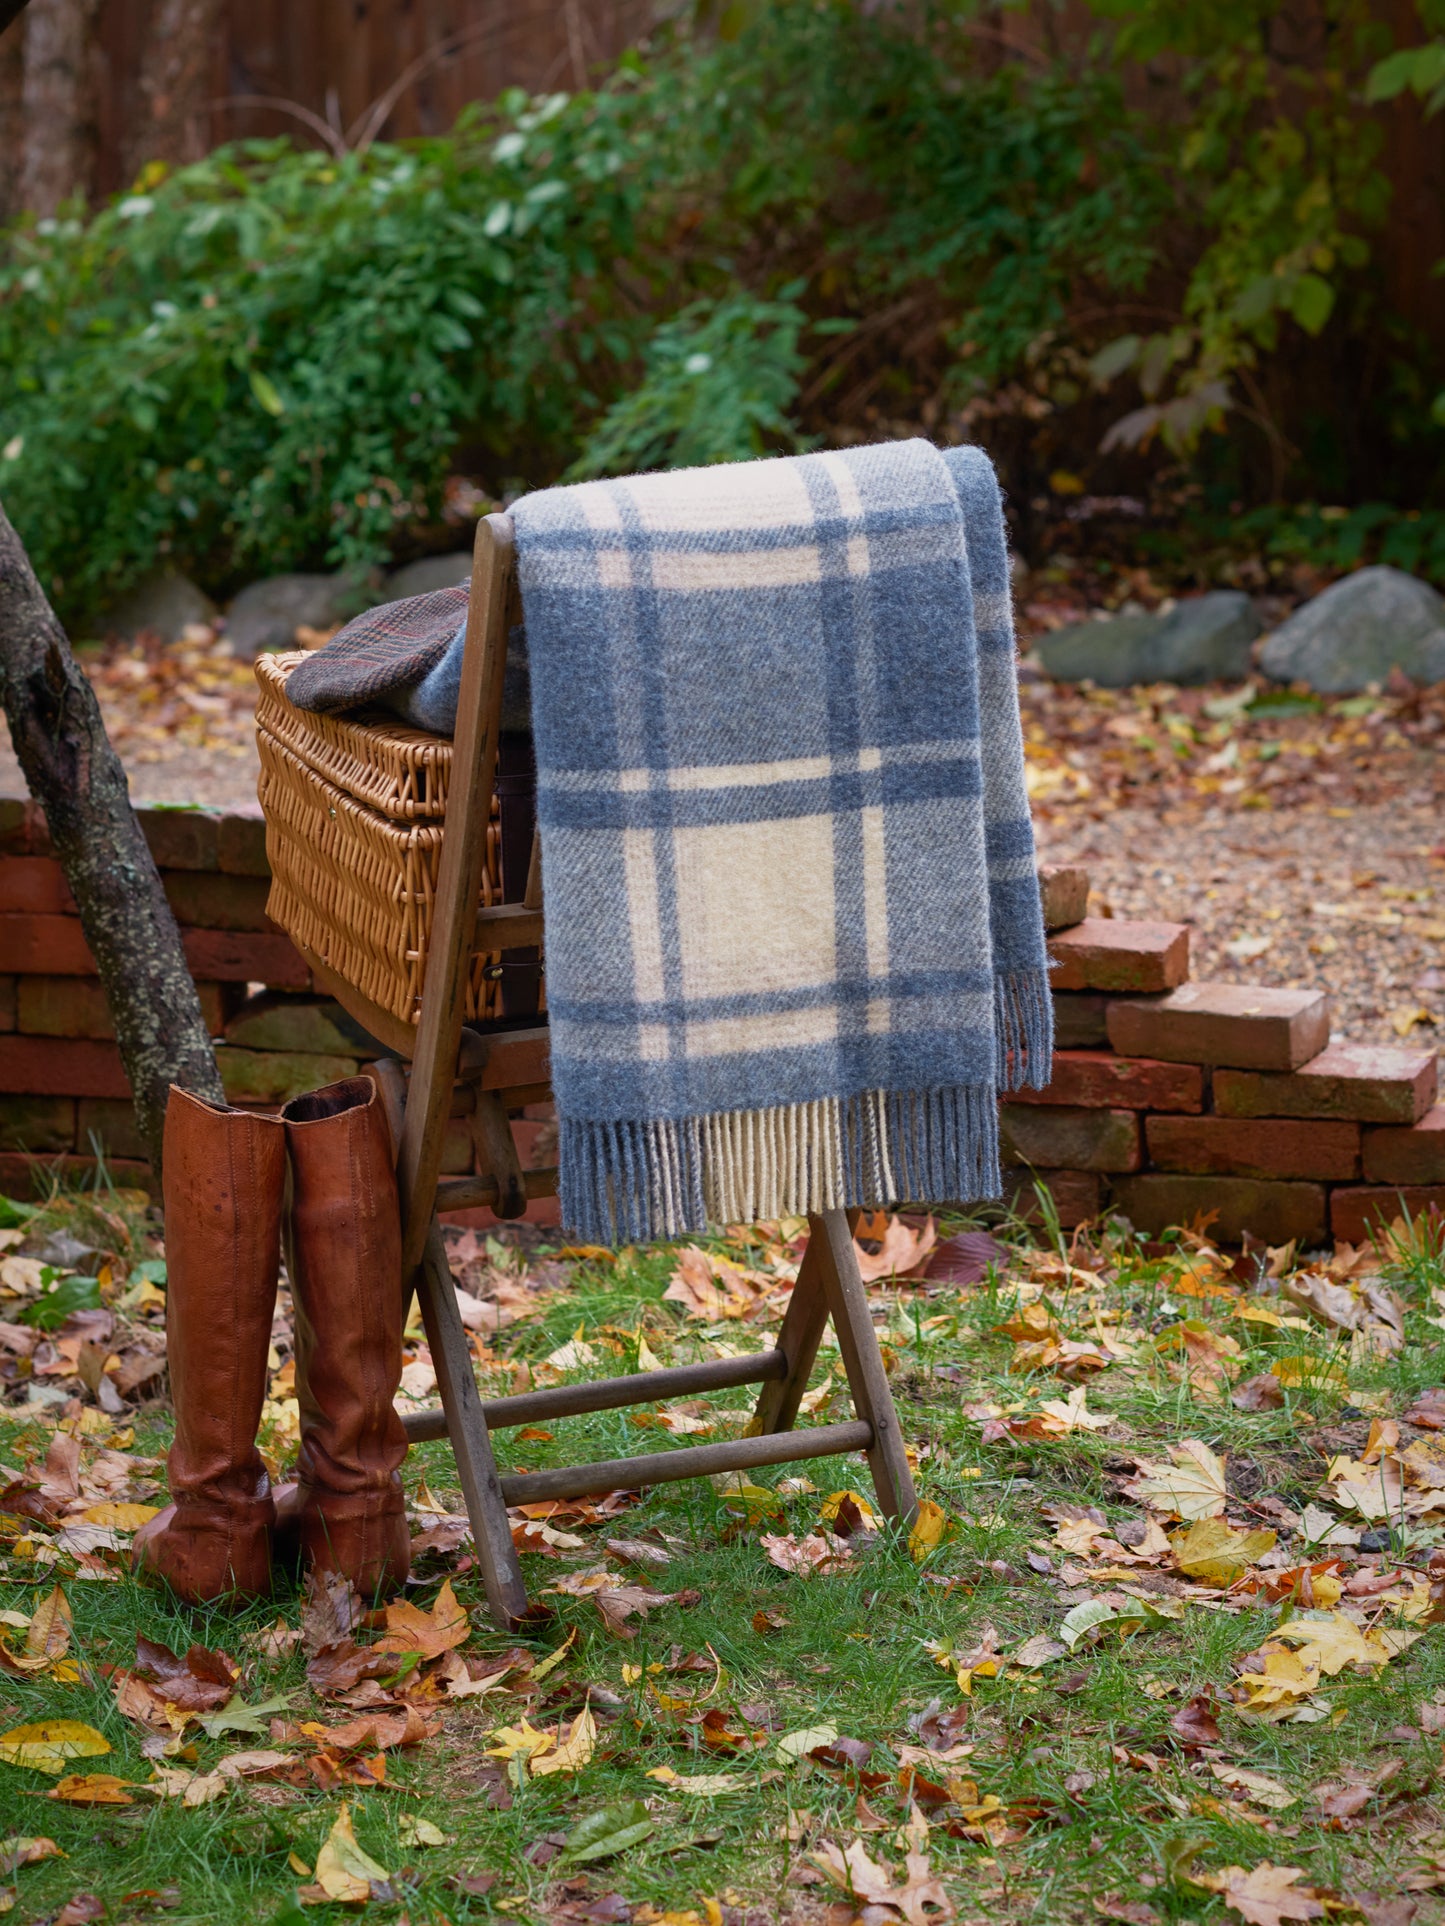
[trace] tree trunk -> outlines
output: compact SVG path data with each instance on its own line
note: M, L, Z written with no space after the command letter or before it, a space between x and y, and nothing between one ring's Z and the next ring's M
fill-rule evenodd
M25 31L22 23L8 30L0 30L0 224L7 222L20 213L19 174L18 163L23 144L23 64Z
M0 698L26 784L45 812L52 843L79 909L81 924L105 991L118 1044L155 1172L161 1169L162 1129L169 1085L174 1082L209 1100L224 1102L217 1064L174 918L130 800L124 769L107 735L96 699L32 570L20 539L0 505Z
M100 0L31 0L24 17L22 207L40 216L52 216L66 198L90 190L97 140L93 72L94 28Z
M207 150L212 63L222 15L222 0L156 0L145 51L133 126L126 141L123 160L128 181L150 160L183 163L201 158Z

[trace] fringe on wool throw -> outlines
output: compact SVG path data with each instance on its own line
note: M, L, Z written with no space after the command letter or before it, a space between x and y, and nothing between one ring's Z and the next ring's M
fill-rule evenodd
M1054 1028L1052 997L1045 972L1032 969L999 976L995 979L995 1027L999 1089L1045 1088L1051 1079Z
M868 1091L855 1096L672 1120L633 1122L561 1121L562 1220L579 1240L599 1243L646 1242L698 1233L713 1225L801 1215L844 1206L883 1206L905 1201L975 1201L1000 1194L996 1098L992 1086L961 1086L917 1092Z

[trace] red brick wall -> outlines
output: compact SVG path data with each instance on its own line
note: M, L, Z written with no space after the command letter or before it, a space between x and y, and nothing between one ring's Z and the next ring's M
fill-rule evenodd
M1115 1206L1148 1234L1212 1211L1214 1233L1235 1242L1247 1232L1270 1243L1362 1238L1372 1222L1433 1203L1445 1210L1445 1106L1437 1103L1437 1061L1430 1051L1330 1043L1328 998L1314 992L1190 982L1186 925L1084 918L1088 879L1074 870L1045 872L1045 902L1054 956L1059 1049L1049 1089L1011 1093L1000 1108L1003 1152L1017 1204L1032 1207L1035 1183L1046 1183L1066 1227ZM27 1195L57 1166L92 1168L97 1144L120 1179L145 1183L148 1175L103 997L62 875L33 806L0 801L0 1190ZM383 1050L331 1001L314 990L304 961L264 914L267 869L260 815L151 809L140 816L180 924L231 1102L263 1110L356 1070ZM556 1161L550 1110L541 1105L513 1122L524 1167ZM446 1169L458 1173L475 1167L470 1132L458 1119L447 1146Z

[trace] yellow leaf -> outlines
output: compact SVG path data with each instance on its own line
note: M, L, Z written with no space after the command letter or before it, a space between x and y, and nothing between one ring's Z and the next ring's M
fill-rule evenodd
M315 1885L300 1892L304 1903L313 1904L331 1901L353 1904L367 1901L372 1895L373 1882L384 1884L390 1880L390 1874L362 1849L354 1834L349 1807L343 1805L321 1849L315 1866Z
M1318 1660L1295 1654L1271 1642L1262 1647L1256 1656L1262 1663L1262 1670L1244 1673L1240 1682L1249 1692L1245 1703L1249 1709L1278 1706L1309 1695L1317 1689L1320 1677Z
M946 1511L933 1501L921 1500L918 1505L916 1517L909 1534L908 1545L911 1556L917 1562L922 1562L942 1541L948 1523Z
M1186 1532L1176 1534L1171 1542L1176 1566L1188 1575L1226 1586L1275 1545L1278 1534L1271 1530L1236 1531L1221 1517L1195 1519Z
M543 1776L561 1772L572 1773L578 1771L590 1761L596 1744L596 1725L588 1704L582 1710L573 1721L565 1739L559 1736L554 1747L550 1750L532 1755L529 1760L529 1770L533 1776Z
M4 1640L0 1640L0 1662L9 1670L26 1673L54 1670L70 1646L72 1623L71 1610L64 1592L57 1585L37 1608L28 1625L24 1651L15 1653Z
M90 1507L79 1515L82 1522L128 1532L135 1531L158 1514L158 1507L138 1503L104 1502Z
M851 1500L858 1510L864 1529L872 1531L878 1529L881 1521L869 1501L859 1493L849 1488L834 1492L824 1499L820 1512L822 1522L831 1526L837 1518L845 1502Z
M1395 1655L1379 1637L1365 1634L1356 1622L1341 1612L1323 1614L1298 1613L1276 1629L1274 1639L1298 1646L1300 1660L1305 1663L1316 1663L1326 1676L1335 1676L1348 1665L1382 1666Z
M531 1670L530 1678L534 1683L542 1680L561 1664L576 1641L578 1632L574 1626L568 1633L562 1644Z
M1296 1354L1275 1359L1270 1366L1270 1372L1285 1388L1303 1388L1345 1391L1349 1389L1346 1371L1324 1359L1307 1354Z
M134 1803L130 1783L110 1774L65 1775L46 1796L52 1800L80 1805L128 1805Z
M1087 1408L1085 1386L1079 1383L1066 1400L1051 1400L1043 1403L1040 1409L1046 1428L1051 1435L1070 1435L1075 1429L1100 1430L1108 1427L1113 1421L1110 1414L1093 1412Z
M66 1761L72 1758L104 1755L112 1750L110 1742L91 1726L72 1720L50 1720L16 1727L0 1736L0 1761L41 1771L57 1777L64 1772Z

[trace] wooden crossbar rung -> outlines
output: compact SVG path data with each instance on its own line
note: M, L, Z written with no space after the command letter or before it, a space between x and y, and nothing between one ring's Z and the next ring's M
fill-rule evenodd
M540 946L543 940L543 915L540 908L531 908L523 904L496 904L479 909L476 916L474 948L482 952Z
M788 1360L782 1350L772 1349L752 1354L562 1386L483 1401L481 1410L489 1430L552 1420L599 1410L613 1409L784 1377ZM409 1444L448 1436L445 1412L439 1409L403 1414Z
M499 1188L494 1176L484 1173L442 1180L436 1186L435 1211L444 1212L482 1206L494 1207L499 1199ZM557 1193L558 1173L556 1166L522 1172L524 1194L529 1199L550 1197Z
M569 1498L811 1458L871 1450L874 1440L873 1426L864 1420L686 1448L500 1478L503 1500L508 1506L553 1499Z

